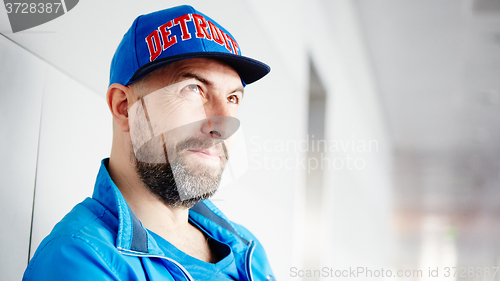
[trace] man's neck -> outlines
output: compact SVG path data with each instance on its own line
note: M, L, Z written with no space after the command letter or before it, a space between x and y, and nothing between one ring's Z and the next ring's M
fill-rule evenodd
M130 207L139 220L142 222L143 226L159 235L166 240L185 253L206 262L214 263L218 261L211 252L205 236L203 232L189 223L189 209L185 208L173 208L166 205L148 190L143 184L129 159L123 159L112 153L109 161L108 170L111 178L122 194Z
M173 208L166 205L148 190L143 184L129 159L121 159L117 156L112 154L110 158L108 169L111 178L122 194L132 210L145 227L159 234L162 233L176 232L177 233L190 226L188 220L189 210L186 208Z

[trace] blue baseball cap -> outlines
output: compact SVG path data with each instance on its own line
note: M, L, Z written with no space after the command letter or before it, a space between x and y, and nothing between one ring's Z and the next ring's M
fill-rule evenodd
M227 64L235 70L240 76L244 85L257 81L270 72L270 67L264 63L241 55L240 47L232 35L225 29L207 16L197 11L193 7L184 5L151 13L137 17L130 28L124 36L117 49L111 62L110 79L110 84L118 83L126 86L140 79L153 71L176 61L193 58L212 58Z

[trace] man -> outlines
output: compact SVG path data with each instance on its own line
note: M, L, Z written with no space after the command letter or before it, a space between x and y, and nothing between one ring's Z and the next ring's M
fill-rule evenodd
M103 160L97 179L93 196L79 204L55 226L51 234L42 241L26 270L23 280L275 280L262 246L248 230L230 221L207 199L216 191L233 141L232 136L239 126L237 115L238 105L243 97L244 86L261 78L269 72L269 66L241 55L239 45L229 32L208 17L187 6L181 6L138 17L123 38L112 60L107 100L113 119L113 143L110 158Z

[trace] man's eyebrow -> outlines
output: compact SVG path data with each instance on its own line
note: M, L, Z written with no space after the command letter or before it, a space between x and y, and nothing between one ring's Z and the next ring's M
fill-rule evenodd
M242 96L241 98L245 97L244 96L244 87L243 86L236 88L233 92L233 93L237 92L241 92Z
M196 74L187 72L181 75L182 78L193 78L208 86L212 86L212 82L211 82L200 76Z

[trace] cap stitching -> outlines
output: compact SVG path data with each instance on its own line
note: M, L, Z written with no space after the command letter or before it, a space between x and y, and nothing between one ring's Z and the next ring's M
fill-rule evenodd
M134 50L137 64L135 68L138 69L140 67L138 55L137 50L137 42L136 38L137 30L136 32L137 28L139 19L143 16L142 15L138 17L136 23L134 30L134 36L133 40L134 44ZM133 75L130 77L128 83L133 76Z

